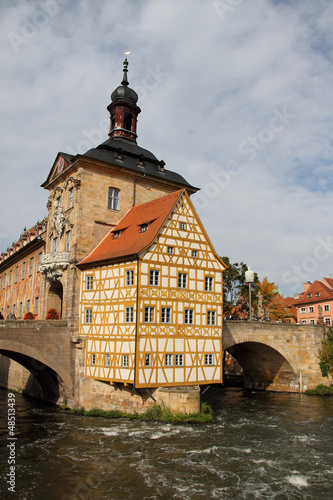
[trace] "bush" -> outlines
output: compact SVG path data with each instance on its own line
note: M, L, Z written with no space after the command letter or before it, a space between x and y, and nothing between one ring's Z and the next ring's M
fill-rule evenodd
M56 320L60 319L60 316L58 312L55 308L51 308L47 311L46 320Z
M323 384L319 384L316 388L307 390L305 392L306 395L333 395L333 385L327 386Z
M25 320L34 320L35 318L34 314L32 312L29 312L25 313L25 314L23 318Z
M322 342L321 350L319 352L320 363L319 363L322 374L323 377L328 377L329 373L333 371L333 328L330 327L327 332L323 341Z

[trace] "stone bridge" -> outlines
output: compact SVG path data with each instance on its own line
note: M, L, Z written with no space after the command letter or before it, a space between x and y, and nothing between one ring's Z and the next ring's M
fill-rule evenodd
M328 379L321 376L318 354L324 335L325 327L314 325L298 325L294 324L236 321L225 321L223 331L223 350L229 352L238 362L244 370L244 387L251 389L296 392L303 392L308 388L313 388L321 383L328 384Z
M0 345L1 363L1 385L9 386L6 380L9 374L10 359L17 362L29 371L32 379L26 381L26 386L33 386L35 378L39 384L40 391L39 397L44 400L54 402L65 400L73 400L74 392L75 363L74 354L75 348L71 340L67 320L58 320L56 321L0 321Z
M65 319L56 321L0 321L0 359L0 385L20 389L47 401L60 402L65 400L69 406L76 404L84 392L90 397L91 390L96 392L98 383L84 377L85 350L83 341L71 337L71 323ZM226 321L223 330L223 350L227 351L239 362L244 372L244 384L246 388L277 391L302 392L307 388L312 388L321 383L328 384L328 379L321 376L318 354L324 334L324 327L308 325L296 325L233 321ZM10 366L10 360L15 361L28 370L27 374L28 380L22 381L20 373ZM29 383L33 390L29 391ZM107 385L99 383L99 387Z

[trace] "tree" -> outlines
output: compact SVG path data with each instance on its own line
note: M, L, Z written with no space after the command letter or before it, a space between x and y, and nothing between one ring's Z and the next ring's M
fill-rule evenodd
M249 287L247 283L245 283L245 273L248 267L244 262L231 264L229 257L222 257L223 262L227 265L227 269L223 272L223 291L224 313L226 315L232 315L234 319L241 318L248 315L249 305ZM257 295L256 285L259 281L257 274L255 273L254 278L254 282L251 286L251 298L252 304L255 304Z
M327 332L323 341L322 342L322 347L320 351L319 350L320 368L323 376L328 377L329 373L333 373L333 328L330 327Z
M280 294L277 285L273 282L268 281L267 277L265 277L262 282L258 283L259 302L263 310L263 318L268 320L269 319L273 321L285 321L288 315L283 298Z

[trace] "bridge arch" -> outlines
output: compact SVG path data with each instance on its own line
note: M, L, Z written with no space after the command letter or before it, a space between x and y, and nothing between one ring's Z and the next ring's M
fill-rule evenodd
M41 391L39 395L40 399L51 402L56 402L61 398L71 398L72 381L70 376L59 363L58 363L46 353L42 352L35 348L15 341L0 339L0 354L18 363L28 370L40 385Z

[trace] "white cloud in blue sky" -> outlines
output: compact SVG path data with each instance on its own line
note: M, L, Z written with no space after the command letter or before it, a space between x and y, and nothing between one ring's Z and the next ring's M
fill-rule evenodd
M138 91L142 112L139 116L138 143L166 162L166 168L179 172L192 184L202 188L192 199L218 253L229 256L232 262L243 260L263 277L278 283L285 294L301 291L303 280L320 279L333 273L332 189L333 185L333 29L333 2L324 0L287 2L268 0L141 0L92 1L46 0L17 1L3 0L0 7L1 47L1 169L2 179L0 245L2 250L18 238L24 226L31 226L46 214L47 192L38 186L46 179L58 151L82 152L106 139L110 94L121 81L123 53L131 49L129 72L130 86Z

